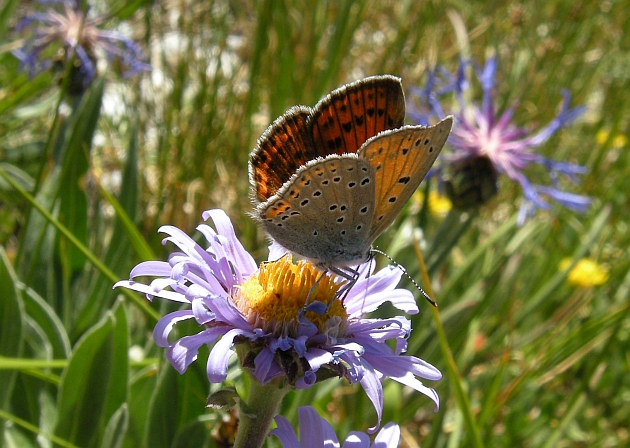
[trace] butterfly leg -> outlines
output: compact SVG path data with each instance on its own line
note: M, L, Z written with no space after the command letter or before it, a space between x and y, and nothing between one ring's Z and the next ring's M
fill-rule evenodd
M349 292L356 283L360 274L358 269L349 267L343 268L331 267L326 268L331 272L346 280L345 284L341 286L336 295L342 302L345 298Z
M285 258L291 257L289 252L286 252L280 257L276 259L272 260L268 260L261 262L265 265L269 264L270 263L275 263Z
M320 315L322 315L328 311L334 300L339 299L343 301L347 294L357 281L359 274L358 270L351 268L340 269L340 268L325 266L319 263L318 267L321 271L321 275L317 279L311 288L305 302L305 305L302 311L313 311ZM311 302L311 296L319 283L328 272L330 272L342 278L346 281L337 292L333 300L332 300L326 305L323 303L315 301Z
M323 269L320 275L310 289L305 302L302 312L308 311L312 311L318 313L316 314L323 315L327 311L328 307L321 302L314 301L311 304L311 297L314 291L317 287L320 282L328 272L328 269Z

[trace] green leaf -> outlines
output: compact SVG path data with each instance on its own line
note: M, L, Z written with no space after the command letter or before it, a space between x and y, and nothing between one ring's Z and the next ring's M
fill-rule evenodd
M9 181L16 190L49 222L53 224L56 229L71 243L80 250L83 255L102 273L108 277L113 283L119 279L107 266L103 264L101 260L79 241L74 236L67 228L60 223L44 208L27 192L18 185L0 168L0 174L5 180ZM156 321L159 320L159 315L143 300L138 297L128 290L124 289L122 292L135 303L152 319ZM71 309L71 304L68 305Z
M116 325L113 337L113 350L110 386L107 392L107 399L103 418L107 421L113 416L128 399L129 377L129 330L126 312L122 299L118 299L113 310Z
M151 398L155 390L157 375L156 366L152 365L146 367L135 374L132 378L130 384L129 407L130 420L125 445L126 448L134 448L143 445L144 434L146 430L147 422L150 411Z
M205 446L208 436L208 430L205 424L200 421L194 421L181 429L177 434L171 448L179 448L198 447Z
M48 342L51 346L53 359L64 359L69 357L71 353L71 344L65 329L61 321L50 305L35 291L30 288L26 288L23 295L26 314L40 327L45 334Z
M19 276L25 283L31 287L58 311L55 294L57 279L54 273L53 264L54 242L54 229L48 225L46 218L37 212L30 213L30 215L21 239L20 250L16 264ZM59 169L53 169L37 193L36 199L45 209L52 210L59 181Z
M129 424L129 412L127 404L125 403L113 414L105 429L101 446L103 448L118 448L122 446Z
M111 379L111 372L113 364L115 321L112 312L108 314L96 325L86 332L76 345L68 365L63 374L58 399L58 421L55 431L56 435L82 447L94 446L97 440L99 426L105 406Z
M18 78L18 81L14 82L10 93L8 92L0 98L0 115L10 113L11 109L21 105L29 98L35 98L42 93L44 89L49 88L51 81L51 75L48 73L43 73L30 80L27 76L22 76ZM16 111L14 113L17 115L24 112ZM38 103L43 100L37 99ZM44 98L44 104L46 101Z
M77 109L73 114L69 129L70 136L62 153L62 170L59 187L59 221L66 226L78 240L87 245L88 233L87 198L84 185L89 165L89 157L93 135L100 115L104 81L100 79L93 83ZM75 247L60 236L59 245L59 254L63 264L67 269L66 274L71 274L82 269L86 259L84 255Z
M138 205L138 185L137 132L132 131L132 136L129 146L126 165L124 170L119 203L112 195L99 185L99 189L104 197L114 208L119 219L115 224L111 238L111 242L120 242L128 239L132 244L109 244L103 259L104 264L116 268L116 272L123 278L127 277L131 266L130 262L133 258L132 248L142 260L150 260L156 258L153 252L133 223ZM101 315L103 310L111 306L111 301L119 293L112 290L112 281L101 273L95 272L88 294L76 319L72 334L80 334L91 325L97 316Z
M99 190L106 200L111 204L115 211L118 220L114 229L112 240L119 241L124 237L129 240L134 250L141 260L151 260L156 258L154 253L134 223L136 212L138 205L138 186L139 182L138 175L138 160L137 155L138 151L137 138L137 133L133 131L133 136L130 142L120 195L119 194L120 202L105 189L99 186ZM120 251L119 247L124 245L111 245L109 256L114 256L116 251ZM126 256L129 251L125 251Z
M154 392L149 403L149 413L145 430L144 442L144 446L154 448L170 448L174 439L176 431L177 411L179 398L178 379L179 374L167 363L163 363Z
M20 356L23 348L23 306L19 292L16 286L16 277L10 262L2 246L0 246L0 283L1 287L0 294L0 356L16 358ZM17 372L13 370L0 370L0 409L7 410L12 393L16 378ZM2 441L4 424L2 424L0 430L0 439Z
M34 184L34 179L25 172L19 168L14 165L9 164L5 163L0 163L0 165L8 174L12 176L15 181L23 188L28 191L32 191ZM10 190L11 188L6 181L0 178L0 190Z
M0 36L6 36L7 29L7 25L9 20L13 15L15 9L19 2L19 0L7 0L2 7L0 7Z
M111 7L116 11L112 14L117 17L121 20L125 20L129 18L140 8L146 5L150 5L152 3L151 0L136 0L132 1L120 1L116 4ZM121 9L115 9L119 7Z
M208 391L208 381L204 362L195 362L189 366L185 373L181 375L168 363L163 363L156 386L149 404L149 412L145 434L144 445L148 447L171 447L180 431L189 424L195 421L202 415L206 413L205 402ZM198 356L202 358L208 355L202 351Z

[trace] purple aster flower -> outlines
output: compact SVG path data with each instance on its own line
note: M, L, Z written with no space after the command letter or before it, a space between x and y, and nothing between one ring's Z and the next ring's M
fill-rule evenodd
M363 316L386 302L409 314L417 313L418 309L411 291L395 288L402 274L399 269L389 267L370 275L369 263L358 268L359 278L341 301L337 293L344 282L329 274L324 275L313 265L304 261L294 264L286 253L278 258L277 247L270 255L271 262L262 263L259 268L237 239L229 218L222 210L210 210L203 214L204 219L212 218L217 231L204 223L196 228L207 238L209 247L205 249L180 230L169 225L158 230L169 235L162 241L175 243L182 251L171 254L168 262L154 261L139 263L130 274L131 279L141 276L158 276L148 285L131 280L118 282L115 287L121 286L146 294L149 300L158 297L190 305L190 309L176 311L163 317L154 328L154 340L159 346L167 348L167 359L182 374L197 357L198 349L205 344L212 347L207 362L207 375L211 383L220 383L226 379L229 360L234 353L234 345L248 344L250 348L240 361L262 385L277 379L296 388L308 388L318 381L335 376L344 377L352 383L360 383L375 407L379 419L375 429L380 425L383 403L382 379L388 377L426 395L439 405L437 393L420 382L417 377L435 381L441 378L439 370L417 357L400 355L405 351L411 328L410 320L400 316L385 319L370 319ZM201 327L201 332L171 342L168 338L175 324L188 319L195 319ZM316 313L309 304L323 303Z
M32 12L26 15L17 26L18 31L32 27L32 35L24 41L22 47L12 52L20 61L23 68L32 76L38 72L51 66L52 61L47 58L46 50L58 44L63 51L63 59L66 63L71 60L73 53L76 53L76 64L80 73L84 91L96 76L96 62L98 53L102 53L109 60L118 59L124 68L123 76L129 76L150 69L150 65L144 62L145 56L137 44L120 33L98 28L104 21L106 17L89 17L80 9L80 1L64 0L46 1L50 6L46 12Z
M306 448L339 447L340 443L331 425L317 414L314 408L307 406L298 408L300 432L300 438L299 442L295 432L286 418L278 415L275 419L278 428L271 431L269 435L275 435L281 441L283 448ZM400 427L392 422L388 422L379 432L371 445L369 436L363 432L353 431L346 438L343 447L364 448L397 448L400 438Z
M585 213L591 202L590 198L560 190L559 180L562 175L575 183L580 182L577 175L586 173L586 168L576 164L554 161L532 151L540 146L562 127L571 123L584 112L585 106L569 108L571 97L567 90L562 92L564 100L559 114L547 126L532 134L525 128L516 126L512 120L515 106L508 107L501 115L496 113L492 95L497 67L497 57L491 57L483 68L475 67L475 72L482 89L482 103L467 103L463 94L467 87L466 70L467 63L462 60L455 76L441 67L430 73L425 88L411 90L418 104L411 101L409 115L416 123L427 124L435 117L441 118L446 115L439 98L446 93L454 92L458 105L457 111L446 111L455 116L455 124L448 141L454 153L446 160L454 166L471 172L482 171L490 180L486 182L474 179L464 181L464 186L456 185L467 193L469 187L481 189L477 194L483 202L496 192L496 185L492 187L492 168L498 173L503 173L520 184L524 192L524 201L519 213L518 221L520 225L538 209L551 209L550 205L543 197L552 199L577 212ZM550 178L550 186L531 183L522 171L533 162L546 168Z

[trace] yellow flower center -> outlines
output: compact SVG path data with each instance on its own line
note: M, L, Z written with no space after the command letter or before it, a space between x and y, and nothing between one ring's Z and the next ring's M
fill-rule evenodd
M288 255L277 261L262 263L259 270L242 283L233 297L233 302L250 324L278 336L296 337L298 333L298 317L301 313L323 333L336 336L345 329L348 315L338 297L338 292L343 283L336 283L330 275L325 275L309 262L301 261L295 264ZM304 311L306 306L317 301L326 305L326 311L321 315L313 311Z

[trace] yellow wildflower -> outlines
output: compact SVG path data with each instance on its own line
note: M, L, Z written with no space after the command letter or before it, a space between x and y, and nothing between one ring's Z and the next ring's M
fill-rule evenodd
M628 142L627 136L623 134L618 134L613 137L611 144L611 148L620 148L625 147ZM600 129L596 134L595 138L597 143L601 145L605 144L609 137L609 131L605 129Z
M452 208L452 204L450 200L445 196L440 195L437 191L429 191L428 203L429 211L432 215L437 217L444 218ZM413 203L418 205L424 203L424 193L421 191L417 191L413 197Z
M568 273L567 280L571 285L586 288L603 284L608 280L609 276L607 269L603 265L599 264L593 260L586 258L581 258ZM559 269L562 271L566 270L571 264L573 260L569 258L565 258L560 262Z

